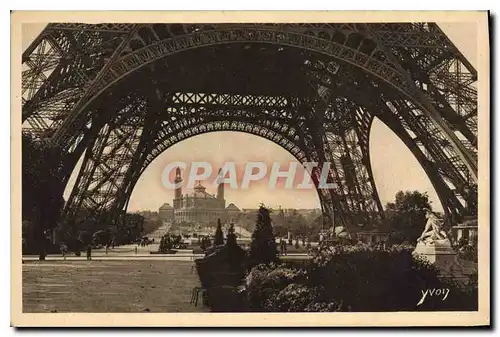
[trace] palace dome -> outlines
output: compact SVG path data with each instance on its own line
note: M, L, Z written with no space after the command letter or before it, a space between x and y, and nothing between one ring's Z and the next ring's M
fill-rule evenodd
M226 208L226 211L237 211L239 212L240 210L234 203L230 203Z
M200 181L198 181L195 186L194 185L193 191L190 196L191 197L195 198L199 198L216 199L216 197L206 192L206 188L202 185Z
M158 209L163 210L170 210L174 208L169 204L169 203L165 203Z

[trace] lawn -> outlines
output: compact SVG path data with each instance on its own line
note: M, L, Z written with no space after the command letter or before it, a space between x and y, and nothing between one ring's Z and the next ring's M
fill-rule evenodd
M199 285L198 276L192 267L194 263L186 261L151 261L132 260L128 261L47 261L41 262L35 261L23 263L23 312L145 312L194 312L207 311L207 308L195 307L190 302L192 288Z

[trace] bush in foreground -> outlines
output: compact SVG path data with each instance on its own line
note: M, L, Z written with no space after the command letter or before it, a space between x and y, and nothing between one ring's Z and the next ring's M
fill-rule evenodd
M351 311L358 312L436 310L477 310L477 286L474 282L465 285L452 281L439 279L437 271L425 261L412 256L412 248L404 246L383 247L360 244L352 246L323 246L314 255L309 265L302 269L279 265L258 266L252 269L247 278L247 298L252 311ZM430 291L434 294L436 289L441 289L440 296L427 295L424 301L419 305L423 292ZM448 295L445 299L443 294L446 290Z

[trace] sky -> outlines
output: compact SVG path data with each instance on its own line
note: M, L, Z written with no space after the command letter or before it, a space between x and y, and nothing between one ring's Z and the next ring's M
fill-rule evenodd
M128 208L130 212L142 210L157 210L159 206L166 202L171 204L175 192L162 184L162 174L167 164L177 161L190 163L204 161L209 162L215 171L226 162L235 162L238 168L244 167L248 161L262 161L267 163L270 171L272 162L280 162L284 171L287 164L297 160L283 148L265 139L249 134L237 132L215 132L193 137L176 144L165 151L152 162L143 173L133 190ZM376 187L383 205L393 200L396 193L401 190L416 190L428 193L433 208L437 211L441 211L442 207L432 185L416 159L397 136L379 120L375 120L372 126L370 137L370 149L371 163ZM269 188L266 180L251 183L248 189L231 189L226 186L225 193L226 204L234 203L241 208L255 208L261 203L273 208L320 208L320 203L315 189L284 188L280 179L277 188ZM477 40L475 23L465 22L437 23L474 67L477 61ZM46 24L24 24L23 29L23 49L27 48ZM216 194L216 189L211 178L203 182L209 193ZM66 189L65 196L67 197L76 178L76 169ZM301 182L300 170L298 170L293 187ZM185 186L183 194L190 192ZM240 173L237 181L242 182Z

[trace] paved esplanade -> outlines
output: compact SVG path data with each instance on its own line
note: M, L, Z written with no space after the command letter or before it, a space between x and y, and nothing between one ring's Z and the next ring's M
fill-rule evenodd
M176 254L153 254L149 253L152 251L156 252L158 245L155 244L144 247L133 245L126 245L117 247L113 250L109 249L107 255L105 249L96 249L92 251L92 260L161 260L184 261L192 261L197 258L202 258L205 254L195 254L190 250L178 250ZM66 260L74 261L86 260L86 256L83 252L82 255L78 257L73 254L66 255ZM48 254L46 260L56 261L57 260L64 260L61 254ZM307 254L303 253L289 253L286 258L303 258L307 257ZM22 260L33 261L38 260L38 255L25 255ZM135 248L137 248L137 254L135 254Z

